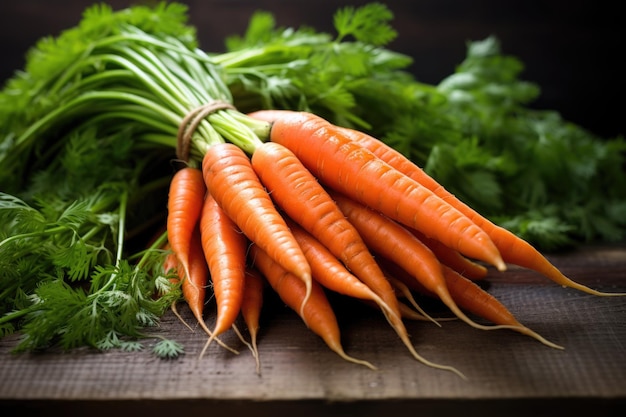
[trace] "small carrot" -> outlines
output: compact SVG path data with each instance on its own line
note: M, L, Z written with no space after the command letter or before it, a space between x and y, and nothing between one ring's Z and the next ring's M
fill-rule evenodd
M211 338L207 342L207 347L214 338L232 327L240 312L243 297L246 263L247 240L236 225L222 210L210 193L206 193L200 219L200 232L203 251L209 271L217 307L216 321Z
M184 298L189 306L191 311L201 327L208 335L210 340L214 337L203 318L204 306L209 275L208 267L204 255L199 228L195 227L191 239L189 251L189 274L181 276L181 287ZM233 353L238 354L239 352L226 345L221 340L216 339L220 345Z
M169 276L169 281L172 286L179 285L184 277L184 273L179 260L175 253L170 248L169 242L166 242L162 249L167 252L162 264L162 272L167 276ZM180 314L177 307L177 300L174 300L171 305L170 308L173 314L178 318L180 322L190 330L193 331L192 327L187 322Z
M256 372L260 375L260 360L257 343L259 329L260 327L260 316L264 300L265 283L263 278L257 270L249 266L246 268L245 277L245 281L243 298L241 306L241 313L248 330L251 341L251 350L256 362Z
M174 285L180 283L180 278L178 274L178 270L180 266L179 260L176 254L171 249L168 241L162 249L167 252L163 261L162 266L162 272L167 275L176 274L176 276L169 279L170 283Z
M186 166L175 173L171 180L170 185L168 199L167 228L168 240L172 249L176 254L181 263L185 276L189 276L189 258L190 244L193 232L196 227L201 211L206 189L201 170L188 166Z
M330 192L342 211L359 232L368 246L373 251L396 263L408 272L426 288L437 295L446 306L459 318L473 327L485 330L500 328L503 326L484 326L469 318L457 305L454 299L449 292L443 273L442 265L429 248L403 226L375 211L339 193Z
M255 244L251 246L250 255L254 265L261 271L271 286L285 303L299 314L306 326L323 339L327 346L345 360L366 366L372 369L376 369L371 363L351 357L345 352L341 342L340 329L334 312L322 287L316 282L312 282L310 295L303 309L300 309L307 292L303 282L276 262L258 246Z
M495 266L500 270L505 270L506 266L489 236L469 219L425 187L398 171L350 138L340 129L322 118L308 112L288 112L273 121L270 134L271 141L281 144L290 149L315 176L326 185L400 222L442 242L471 258L485 261Z
M626 293L613 293L601 292L574 281L566 276L532 245L510 231L494 223L477 212L452 194L422 169L399 152L380 140L355 130L342 128L346 135L369 150L390 165L430 190L466 216L489 235L505 262L533 270L543 275L554 282L563 286L573 288L586 293L601 296L622 296Z
M224 211L250 240L258 245L270 256L301 279L310 289L311 277L311 271L305 257L282 217L276 209L273 202L252 168L250 160L246 154L238 147L229 143L220 143L209 147L203 159L202 168L205 182L209 192Z

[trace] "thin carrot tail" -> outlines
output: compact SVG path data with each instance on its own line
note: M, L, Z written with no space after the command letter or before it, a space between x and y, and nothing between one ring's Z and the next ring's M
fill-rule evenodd
M428 315L428 317L422 314L403 302L399 302L399 308L401 313L401 317L404 319L419 321L426 321L430 322L434 319ZM456 317L452 318L452 319L456 320ZM437 323L440 319L436 319ZM444 319L447 320L449 319Z
M211 333L209 339L208 337L207 341L203 347L203 348L200 353L198 358L199 360L203 358L210 344L211 344L215 337L215 333Z
M521 239L517 239L515 244L518 249L505 252L503 255L511 263L536 271L560 285L578 290L588 294L599 296L626 296L625 292L615 293L598 291L575 281L566 276L543 255L535 248L527 242ZM523 251L531 255L520 256ZM530 262L528 259L534 259Z
M257 346L256 345L256 340L255 335L251 334L251 341L249 342L245 339L243 335L235 324L233 324L232 328L242 343L246 345L251 352L255 361L256 365L255 370L256 368L256 373L260 375L260 364Z
M458 306L454 300L447 291L442 291L437 294L443 303L460 319L474 328L481 330L498 330L507 329L521 332L522 333L530 335L534 332L520 324L497 324L485 325L478 323L467 316ZM554 347L559 346L548 342L548 343Z
M454 367L447 365L438 364L428 360L418 353L408 337L408 333L403 323L399 317L395 315L389 317L391 326L392 326L413 357L420 362L430 367L453 372L463 379L467 380L467 377L460 371Z
M508 325L509 329L534 338L547 346L557 349L563 349L563 347L547 340L534 331L520 323L514 315L501 303L497 299L474 283L449 267L443 265L443 272L453 298L458 298L458 300L454 299L457 305L465 306L470 311L490 321L503 325ZM467 300L468 294L475 302L479 301L482 312L472 308L463 299ZM491 329L506 328L501 326L499 327L491 327ZM490 310L489 306L495 307Z
M521 324L518 326L511 329L522 334L533 338L545 345L552 348L560 350L564 350L564 347L548 340L547 339L531 329Z
M229 346L215 335L215 333L210 330L203 321L200 324L202 328L207 334L209 337L200 355L200 359L204 354L207 349L210 343L214 340L222 347L227 350L234 354L239 354L239 351Z
M259 319L263 303L264 280L260 273L250 265L247 265L245 273L246 279L244 287L244 295L241 307L241 314L247 327L251 342L252 352L256 365L256 371L257 375L261 375L261 370L260 357L257 344L259 325Z
M194 329L187 322L182 316L179 312L177 306L176 307L177 300L173 301L170 307L171 310L173 314L177 317L180 322L192 332L194 332Z
M420 305L416 301L407 285L398 279L394 277L387 274L387 278L390 282L394 288L396 288L417 311L427 320L432 322L438 326L441 327L440 323L424 311Z
M332 340L325 340L330 349L339 355L343 359L350 362L361 365L365 366L373 370L379 369L368 361L355 358L347 354L341 345L336 343Z

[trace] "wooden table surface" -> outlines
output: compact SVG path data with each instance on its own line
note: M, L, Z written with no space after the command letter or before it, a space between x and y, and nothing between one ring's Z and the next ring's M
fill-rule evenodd
M114 351L100 353L84 349L72 353L9 354L16 341L13 336L0 339L0 410L13 410L16 416L41 415L135 416L209 415L282 416L391 416L487 416L622 415L626 408L626 297L599 297L560 287L530 271L512 268L504 274L492 273L488 290L501 301L524 323L550 340L564 346L565 350L554 350L530 338L507 330L485 331L474 329L459 321L443 322L441 329L431 323L411 322L407 324L418 353L432 361L457 367L469 378L464 380L450 372L430 368L414 360L376 311L355 303L343 304L336 310L343 330L344 347L349 354L378 365L377 372L342 360L305 327L298 317L271 296L263 316L260 340L261 375L256 375L253 357L232 333L225 335L224 341L242 350L237 356L213 344L201 361L197 357L206 340L200 331L191 332L170 314L165 316L160 330L185 344L188 353L178 360L159 360L146 351L133 353ZM602 291L626 291L626 244L588 247L548 257L570 277ZM446 312L437 304L425 303L432 313ZM189 312L181 305L181 312L189 319Z

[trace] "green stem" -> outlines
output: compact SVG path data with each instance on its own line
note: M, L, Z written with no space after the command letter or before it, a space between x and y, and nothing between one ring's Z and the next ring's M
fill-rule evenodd
M36 308L32 307L35 305L31 305L30 307L14 310L11 311L5 314L0 317L0 325L3 324L8 323L15 320L25 316L36 309Z
M120 197L119 214L118 230L115 260L115 265L118 269L123 258L123 250L125 231L125 224L128 196L127 192L123 192ZM118 273L112 273L105 284L94 293L89 296L89 298L97 299L114 284L118 276ZM99 304L94 302L93 307L97 306Z
M175 138L177 133L177 129L173 123L165 123L160 120L158 113L150 111L144 107L131 104L129 105L121 105L115 106L115 111L109 111L98 114L92 117L86 122L86 126L92 124L96 126L103 121L119 119L122 120L126 119L137 122L144 126L153 128L164 136L170 137L171 141L168 146L176 148Z
M100 58L117 64L132 71L135 76L152 92L161 100L169 106L169 108L175 111L179 114L185 114L188 110L188 106L184 97L164 79L162 75L153 68L150 74L154 79L152 78L136 64L130 60L122 56L111 54L102 54ZM135 55L135 58L147 67L151 66L146 61ZM129 50L126 53L136 55L133 51ZM170 88L169 93L165 88Z
M115 101L127 102L134 103L152 110L161 117L175 125L181 123L181 117L175 113L159 105L153 101L135 94L118 91L88 91L66 103L58 107L47 115L31 125L16 141L18 145L26 142L41 129L43 129L53 122L58 122L70 117L88 113L100 113L108 108L114 108L118 105ZM106 100L114 100L107 104ZM96 106L90 104L95 101ZM104 103L99 101L104 99Z
M128 198L128 194L125 190L120 196L119 205L119 221L118 225L117 248L115 266L118 267L120 263L123 258L123 252L124 238L126 223L126 213Z
M40 237L50 235L70 229L66 226L58 226L46 230L34 232L13 235L6 238L0 242L0 247L6 244L16 240L26 239L36 237Z

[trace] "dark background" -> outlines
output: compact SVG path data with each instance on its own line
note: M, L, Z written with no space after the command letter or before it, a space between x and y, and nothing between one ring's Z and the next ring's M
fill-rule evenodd
M465 56L467 41L483 39L494 34L501 40L503 52L520 58L526 64L522 79L537 83L543 92L533 107L560 111L565 119L578 124L603 137L622 135L626 132L624 120L624 30L620 3L607 1L525 0L390 0L384 1L394 13L393 25L400 35L389 47L409 55L416 60L411 70L422 82L437 83L452 72ZM332 31L332 15L339 7L369 3L363 0L263 0L188 0L183 2L189 6L190 23L197 27L202 48L214 52L223 51L223 39L230 34L242 34L253 11L260 9L272 12L280 26L311 26L324 31ZM2 0L0 7L0 39L2 46L0 61L0 79L2 83L24 64L24 52L42 36L56 35L63 29L75 25L80 19L82 11L94 1L87 0L48 1L43 0ZM115 9L131 5L134 1L107 0Z

